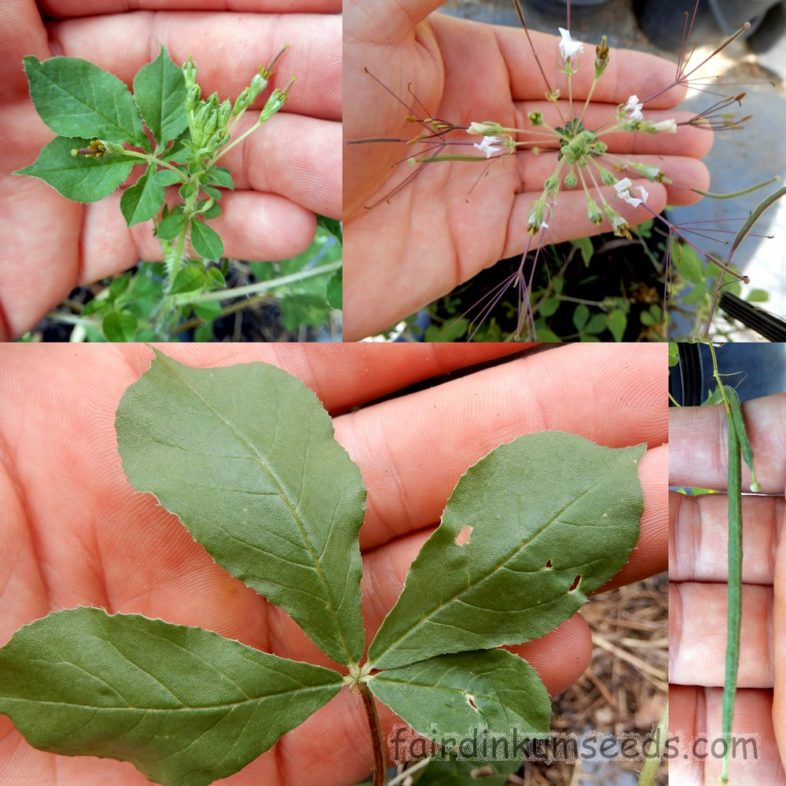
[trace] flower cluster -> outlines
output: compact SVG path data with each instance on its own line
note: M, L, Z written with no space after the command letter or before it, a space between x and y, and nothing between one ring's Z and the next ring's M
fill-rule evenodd
M535 266L539 249L548 242L549 221L565 191L579 190L583 195L586 214L591 224L601 227L605 224L616 236L631 239L632 228L624 214L624 206L647 210L652 218L664 222L670 238L693 245L685 234L648 206L650 194L643 181L671 184L661 167L635 161L609 150L608 137L622 133L676 134L680 125L716 130L739 129L748 117L737 119L726 111L735 102L740 103L744 94L723 99L705 111L686 120L671 118L656 120L648 115L647 104L674 87L688 85L696 72L709 58L689 67L688 46L684 47L674 81L653 95L644 97L633 94L611 111L607 120L596 126L589 126L588 110L598 85L608 67L611 55L605 35L595 47L592 79L585 98L580 101L573 98L572 79L586 64L585 44L572 38L568 27L560 27L557 44L559 69L565 80L560 89L551 84L533 46L532 51L542 77L545 97L550 107L550 112L530 112L525 127L508 127L494 120L473 121L464 126L423 116L396 97L409 110L408 121L419 124L424 131L411 139L391 140L419 146L416 154L407 156L408 163L418 167L396 189L381 200L387 200L429 164L441 161L482 160L490 163L526 151L536 155L548 151L556 152L556 164L544 181L542 190L529 209L526 223L530 239L523 252L520 269L505 285L519 287L522 308L529 312L528 318L520 321L517 336L525 329L535 338L534 324L528 302L533 276L523 273L529 250L535 250ZM744 26L712 53L712 57L733 42L748 26ZM513 1L528 38L529 33L519 1ZM447 152L457 148L468 152ZM688 23L685 36L691 33Z

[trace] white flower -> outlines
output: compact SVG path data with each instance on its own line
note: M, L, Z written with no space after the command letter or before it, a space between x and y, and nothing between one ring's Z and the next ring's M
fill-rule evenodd
M642 111L643 107L643 103L639 101L638 96L634 94L629 97L623 109L623 110L631 120L644 120Z
M617 214L611 217L612 227L615 231L621 227L626 226L627 222L621 215Z
M544 220L541 224L540 226L541 230L544 230L549 228L549 227L548 223Z
M559 45L560 50L563 60L567 61L568 59L572 58L577 54L583 51L583 44L572 39L569 31L563 28L558 28L561 38Z
M619 197L623 192L627 192L633 184L629 178L625 178L618 181L614 186L614 187Z
M488 158L498 154L505 152L504 141L502 137L485 135L480 143L474 143L474 147L484 154Z
M677 125L675 119L667 119L669 120L664 120L657 123L653 124L653 128L656 132L675 133L677 132Z
M638 198L631 195L630 189L633 184L629 178L625 178L618 181L614 186L617 196L633 207L638 207L647 201L649 194L642 186L637 187L642 198Z

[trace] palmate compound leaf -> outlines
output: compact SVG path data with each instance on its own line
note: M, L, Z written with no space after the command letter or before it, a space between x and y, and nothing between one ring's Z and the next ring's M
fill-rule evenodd
M441 656L399 668L382 671L371 677L368 684L372 692L416 731L430 738L437 734L437 742L447 748L455 748L465 739L489 740L489 747L485 755L491 755L491 740L497 740L496 755L501 758L516 757L514 747L522 744L523 740L548 734L551 711L549 695L536 671L521 658L504 649Z
M131 160L110 154L97 158L70 155L72 150L86 147L89 139L57 137L44 147L36 161L15 174L34 176L46 182L68 199L84 203L97 201L111 194L123 183L130 173L135 163Z
M55 57L42 62L31 55L24 59L24 66L29 82L31 97L38 113L49 128L60 136L98 138L104 141L140 144L146 143L137 107L126 85L114 75L85 60L67 57Z
M171 786L202 786L240 770L327 702L341 689L342 676L331 670L270 655L198 628L184 627L135 615L109 615L96 608L80 608L54 613L19 630L0 652L0 713L8 714L18 730L37 748L64 755L91 755L129 761L154 782Z
M365 491L359 471L334 438L331 419L315 395L300 381L276 367L260 363L223 368L195 369L181 365L158 353L147 373L124 393L115 422L125 472L135 488L152 493L166 509L176 514L191 533L225 569L289 613L319 647L338 663L358 663L362 655L364 635L360 609L361 562L357 536L364 514Z
M407 665L439 654L483 649L530 640L541 636L572 615L587 600L587 594L605 584L623 565L637 541L643 500L636 468L646 445L615 449L600 446L578 436L557 431L526 435L489 453L461 477L447 504L439 527L424 545L409 571L399 600L383 622L369 650L369 661L375 668L386 669Z

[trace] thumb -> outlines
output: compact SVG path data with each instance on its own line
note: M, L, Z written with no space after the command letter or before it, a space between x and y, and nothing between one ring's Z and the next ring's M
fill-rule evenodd
M48 58L51 54L49 50L46 31L34 0L4 0L0 5L0 52L4 53L0 61L0 101L16 100L27 93L27 83L22 64L23 56L34 55L42 59Z
M345 33L356 39L380 44L395 43L406 36L433 11L443 4L444 0L399 0L395 5L386 0L345 0Z

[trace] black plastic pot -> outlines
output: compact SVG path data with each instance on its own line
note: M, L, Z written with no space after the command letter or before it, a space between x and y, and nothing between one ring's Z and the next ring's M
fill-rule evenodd
M751 28L746 35L750 35L760 23L769 9L779 4L780 0L700 0L691 41L700 43L714 41L722 36L731 34L747 21L751 22ZM634 0L634 7L641 30L656 45L665 50L678 51L681 46L684 12L693 13L694 5L693 0Z

